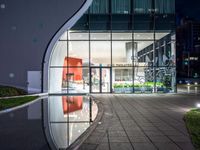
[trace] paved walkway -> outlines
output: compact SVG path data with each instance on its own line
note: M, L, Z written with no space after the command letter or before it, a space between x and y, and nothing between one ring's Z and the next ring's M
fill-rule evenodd
M155 150L157 149L162 150L177 150L181 149L186 150L192 150L194 149L192 145L183 120L183 116L190 108L194 107L197 102L200 102L199 96L195 95L190 95L186 96L180 95L169 95L171 94L163 95L147 95L98 95L94 96L95 98L103 103L105 110L104 114L96 129L80 148L82 150L91 150L95 149L100 150Z

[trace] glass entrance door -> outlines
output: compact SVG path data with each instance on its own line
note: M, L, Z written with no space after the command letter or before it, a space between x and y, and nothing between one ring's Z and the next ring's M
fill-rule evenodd
M91 67L90 71L91 81L91 93L110 93L111 91L111 85L110 87L111 81L111 71L110 67Z
M91 82L91 88L90 86L91 90L91 93L100 93L100 68L91 68L90 72Z

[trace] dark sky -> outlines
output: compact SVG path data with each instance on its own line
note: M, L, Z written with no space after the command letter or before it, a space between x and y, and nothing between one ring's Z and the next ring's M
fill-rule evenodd
M200 0L176 0L176 12L179 13L183 14L185 16L191 17L195 19L200 21Z

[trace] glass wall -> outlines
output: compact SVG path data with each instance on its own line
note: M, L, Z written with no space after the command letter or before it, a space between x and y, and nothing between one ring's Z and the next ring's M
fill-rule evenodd
M174 0L95 0L88 11L70 30L65 32L58 42L54 49L52 56L50 68L50 82L60 81L54 88L50 83L50 93L90 93L148 93L159 92L163 93L176 91L176 76L175 43ZM52 60L56 58L57 61Z

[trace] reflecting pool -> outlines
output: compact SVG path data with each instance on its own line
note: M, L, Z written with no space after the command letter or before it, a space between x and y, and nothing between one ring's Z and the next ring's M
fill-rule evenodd
M45 133L47 137L47 139L53 149L65 149L75 141L92 123L96 117L98 110L97 104L88 96L49 96L48 99L44 100L43 107L44 117L44 121Z

